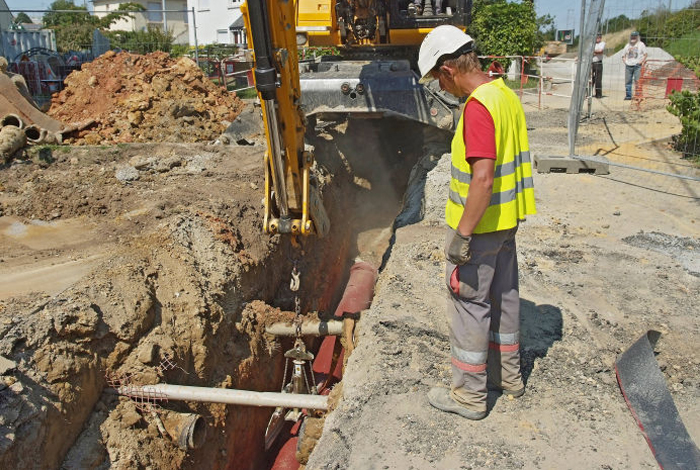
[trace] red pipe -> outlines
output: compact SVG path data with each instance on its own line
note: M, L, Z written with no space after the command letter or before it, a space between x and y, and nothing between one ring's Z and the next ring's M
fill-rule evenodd
M342 297L334 313L334 318L340 319L348 315L355 317L362 311L370 307L374 294L374 288L377 278L377 269L368 263L364 262L357 262L351 267L348 281ZM340 347L340 338L336 336L329 336L324 338L313 364L314 373L323 378L334 375L329 384L339 382L342 378L342 368L344 351L342 351L332 371L333 354L336 349ZM328 393L329 389L319 391L319 393Z

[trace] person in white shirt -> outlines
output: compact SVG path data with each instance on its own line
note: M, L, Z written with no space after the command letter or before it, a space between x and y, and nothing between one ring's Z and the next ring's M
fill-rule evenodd
M592 60L592 79L595 90L595 98L602 98L602 82L603 62L605 46L605 43L602 39L602 34L597 34L596 41L594 48L594 54Z
M622 60L626 67L625 80L626 93L625 100L632 100L632 84L635 83L635 95L636 93L636 86L640 76L641 67L646 60L647 56L646 47L644 43L640 40L638 31L631 32L629 43L623 48Z

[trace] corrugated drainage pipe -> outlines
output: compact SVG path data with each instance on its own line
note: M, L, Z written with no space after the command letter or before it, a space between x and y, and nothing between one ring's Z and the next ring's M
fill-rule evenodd
M28 142L34 144L40 144L45 136L46 131L43 129L35 125L30 125L25 128L24 131Z
M25 146L27 140L23 130L15 126L8 126L10 125L0 128L0 158L8 162L16 152Z
M4 116L0 122L0 127L10 126L14 126L20 129L24 128L24 123L22 119L18 115L10 113Z
M302 408L324 410L328 409L328 396L270 392L261 392L241 390L174 385L168 384L157 384L145 386L123 386L118 388L118 393L137 399L157 402L163 400L175 400L244 405L264 407Z
M55 133L39 127L35 125L30 125L25 128L24 131L27 137L28 142L35 145L47 145L58 144L62 142L62 137L60 133Z
M183 450L199 448L205 442L207 427L204 418L200 415L192 413L181 413L171 411L163 413L162 418L163 424L166 431L177 444L179 448Z

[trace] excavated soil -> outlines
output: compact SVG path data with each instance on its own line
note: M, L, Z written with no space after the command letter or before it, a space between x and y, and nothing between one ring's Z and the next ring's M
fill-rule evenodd
M242 108L242 100L212 83L192 60L187 58L173 59L166 53L156 52L144 55L110 51L72 73L65 79L65 89L54 95L48 115L67 124L94 121L92 125L65 140L69 144L89 145L140 142L203 142L215 140L235 118Z
M116 395L110 386L167 383L266 391L280 389L284 363L281 353L292 346L289 339L274 339L264 333L265 324L293 318L294 297L288 286L293 262L300 261L302 312L313 318L332 314L354 258L360 256L379 265L389 241L392 222L399 213L409 175L423 148L422 134L416 125L353 121L320 129L313 139L319 156L319 179L333 227L325 240L307 239L296 249L286 237L262 235L263 147L190 144L134 144L111 147L84 146L35 149L32 160L16 160L0 170L0 375L0 468L265 468L267 460L262 443L271 409L157 401L143 403ZM158 428L170 411L200 413L208 428L206 444L198 450L185 452ZM389 131L399 129L401 137L385 139ZM359 153L357 135L366 135Z

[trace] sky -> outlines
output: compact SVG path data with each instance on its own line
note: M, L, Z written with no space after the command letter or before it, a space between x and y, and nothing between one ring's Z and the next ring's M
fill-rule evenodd
M538 15L551 14L555 19L555 25L560 29L579 29L579 17L581 6L581 0L535 0L535 6ZM645 9L654 9L660 6L670 6L674 10L686 7L691 4L693 0L606 0L605 4L604 17L614 17L624 13L629 17L636 17ZM54 0L5 0L10 9L46 9ZM89 1L74 0L74 3L90 6Z
M662 6L669 7L673 10L681 9L690 5L694 0L606 0L604 10L603 18L609 18L618 16L624 14L630 18L639 17L642 11L646 9L653 10ZM555 17L555 24L558 29L575 29L578 33L580 18L581 4L581 0L570 0L566 1L558 0L535 0L535 6L538 16L549 14Z

